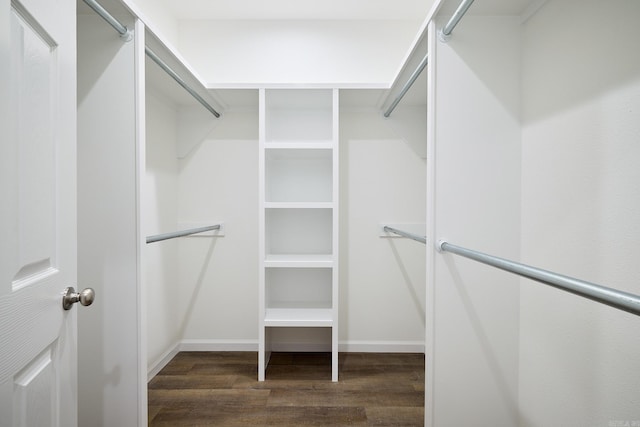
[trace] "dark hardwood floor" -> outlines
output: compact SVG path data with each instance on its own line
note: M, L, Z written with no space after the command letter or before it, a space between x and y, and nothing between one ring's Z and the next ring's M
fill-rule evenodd
M156 426L422 426L424 418L424 354L341 353L339 359L339 382L331 382L331 358L329 353L273 353L264 382L257 382L257 352L180 352L149 384L149 425Z

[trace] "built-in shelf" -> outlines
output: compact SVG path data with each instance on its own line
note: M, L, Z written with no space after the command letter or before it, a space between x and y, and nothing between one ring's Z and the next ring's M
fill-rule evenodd
M318 336L321 346L328 344L325 340L329 338L332 351L332 381L338 381L337 363L338 359L338 219L338 91L334 89L264 89L260 91L260 169L261 173L260 206L260 321L258 367L258 380L264 380L270 349L288 328L331 328L330 338L325 335ZM268 333L267 328L286 328L277 334ZM300 343L301 349L308 348L307 343Z

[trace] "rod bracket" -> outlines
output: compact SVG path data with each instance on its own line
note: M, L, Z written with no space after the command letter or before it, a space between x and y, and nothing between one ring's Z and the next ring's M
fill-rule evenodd
M451 38L451 34L447 35L444 33L443 29L439 29L437 33L438 39L443 43L448 43L448 42Z
M436 244L436 248L437 252L441 253L445 252L443 245L447 242L444 240L439 240Z
M126 33L120 34L120 38L125 42L131 42L129 41L133 40L133 31L125 27L126 31L124 32Z

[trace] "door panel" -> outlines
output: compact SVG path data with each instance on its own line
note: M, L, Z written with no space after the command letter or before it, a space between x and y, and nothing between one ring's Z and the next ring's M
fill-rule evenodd
M12 141L17 157L17 189L18 199L15 208L18 243L16 273L13 279L14 291L57 272L54 263L55 255L54 205L55 179L55 131L53 127L53 106L57 104L54 76L56 68L56 45L50 35L30 16L24 16L26 11L11 9L11 82L11 96L15 116L13 120Z
M62 292L66 286L76 286L76 143L75 1L65 0L0 0L0 91L0 127L3 131L0 147L0 196L3 202L0 211L0 415L0 426L77 426L76 325L76 307L66 312L62 307Z

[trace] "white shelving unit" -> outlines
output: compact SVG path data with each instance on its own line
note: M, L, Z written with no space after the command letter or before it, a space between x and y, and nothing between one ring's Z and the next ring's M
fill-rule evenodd
M260 89L260 207L259 348L258 379L263 382L270 354L276 343L269 340L269 328L331 328L331 343L325 343L332 353L332 381L338 381L338 119L338 89Z

